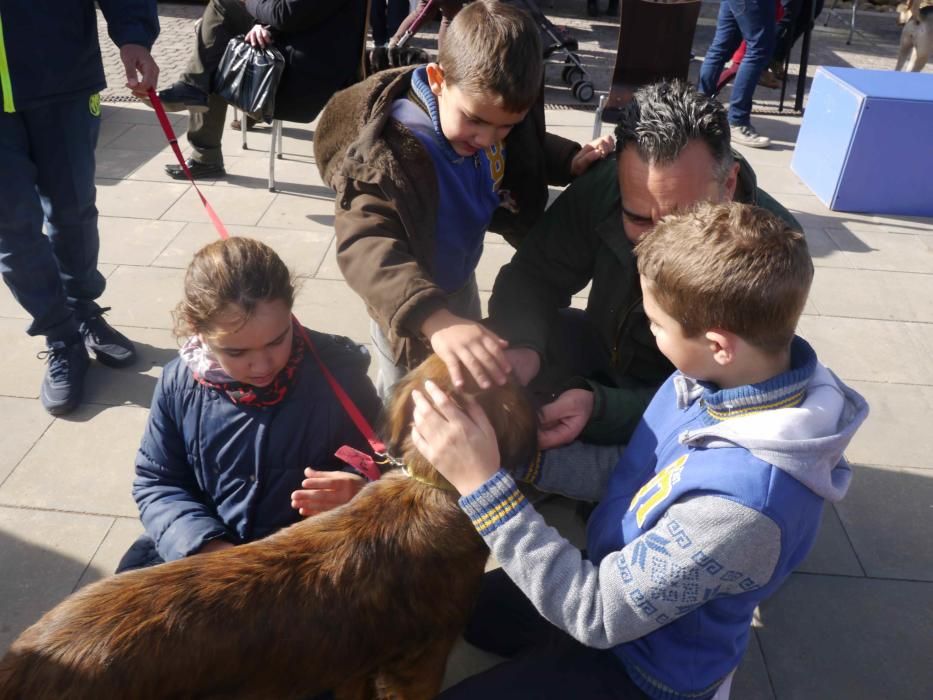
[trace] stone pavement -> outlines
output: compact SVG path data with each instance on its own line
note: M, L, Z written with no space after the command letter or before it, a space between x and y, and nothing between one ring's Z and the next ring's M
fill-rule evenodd
M800 329L830 367L869 399L873 413L848 451L856 475L846 500L825 510L823 527L813 552L780 592L761 608L732 696L741 699L908 699L933 697L933 461L923 439L933 413L933 224L930 219L846 214L828 211L788 168L800 118L765 114L754 117L759 129L778 141L772 150L745 152L762 182L804 225L818 272ZM75 414L56 420L43 411L37 397L44 365L34 357L43 343L24 334L27 317L5 289L0 292L0 341L6 349L7 369L0 373L0 601L0 651L41 614L77 588L112 572L121 554L141 530L130 492L134 457L159 369L177 350L169 311L179 299L184 268L195 249L215 237L192 187L165 177L161 166L173 160L152 113L137 103L106 102L98 153L98 201L102 242L101 267L109 282L101 303L114 306L108 318L136 342L141 356L135 367L116 371L92 364L85 403ZM227 134L227 179L204 184L205 193L233 233L254 236L271 244L302 279L295 313L308 326L369 342L363 303L343 284L333 256L333 196L320 180L312 159L313 126L288 124L285 129L285 159L277 163L280 191L266 191L268 130L249 133L250 150L241 152L236 134ZM828 29L814 33L817 64L893 68L898 35L890 15L860 14L852 46L845 46L845 26L839 13ZM615 44L614 24L585 18L583 0L560 0L545 9L555 21L572 26L599 90L605 90ZM155 51L165 86L174 79L185 57L197 6L162 4L163 32ZM575 108L555 74L550 74L548 124L554 132L582 141L590 137L593 113ZM480 287L487 297L498 268L510 258L510 248L491 235L478 272ZM492 660L464 645L452 659L449 678L458 678ZM699 57L710 40L716 5L705 6L694 49ZM108 73L114 77L105 99L123 94L115 52L108 49ZM547 505L549 515L579 537L579 527L565 507ZM177 115L172 122L182 132L187 118Z

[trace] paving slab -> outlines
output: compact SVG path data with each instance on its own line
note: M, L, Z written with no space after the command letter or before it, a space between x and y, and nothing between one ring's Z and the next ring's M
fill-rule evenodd
M0 395L0 432L4 437L5 446L0 453L0 484L1 486L16 466L42 436L54 419L34 400Z
M933 384L933 357L926 348L915 326L923 325L879 320L805 315L800 320L798 332L814 346L821 361L845 380L878 381L928 385Z
M930 631L933 627L933 587L923 583L801 574L794 574L777 594L760 608L761 627L757 631L776 697L791 700L877 700L882 699L912 700L933 697L933 666L930 662Z
M295 315L305 326L323 332L347 336L359 343L369 342L369 318L362 300L345 282L320 279L303 279L300 284L293 311Z
M72 592L111 526L114 518L90 515L0 506L0 560L3 564L0 586L0 655L4 653L11 642L25 629Z
M824 506L819 533L812 549L803 562L797 567L797 571L809 573L848 576L864 576L865 572L861 564L847 532L840 519L834 504L824 504Z
M141 266L150 265L186 224L182 222L164 221L104 216L99 218L99 228L101 247L99 257L100 261L118 265L123 264Z
M85 404L66 417L56 419L40 440L18 464L0 487L0 505L43 510L58 510L103 515L138 517L138 511L130 495L135 456L147 417L147 409L135 406L103 406L96 404Z
M214 187L211 191L210 203L216 213L225 224L256 225L276 198L276 194L264 190ZM186 190L169 209L160 216L163 220L210 223L210 220L200 199L193 187L186 186ZM169 185L159 185L159 187L172 187Z
M928 294L933 288L933 274L855 269L837 269L822 267L816 272L810 296L824 315L883 320L912 321L926 323L933 322L933 295Z
M856 463L928 470L933 470L933 459L925 436L930 432L930 418L933 414L933 387L885 382L853 381L852 386L866 398L870 407L870 416L855 436L847 451L847 456Z
M913 470L853 465L854 477L846 498L836 505L837 512L866 575L873 578L898 579L933 582L933 547L930 543L930 526L933 509L933 479L929 470Z
M100 186L104 181L99 181L97 189L97 207L101 216L125 217L150 220L161 218L185 193L191 189L190 185L162 183L155 187L152 183L124 180L118 181L106 181L110 186Z
M333 229L314 223L310 223L301 229L285 229L257 226L229 225L227 229L230 235L253 238L271 246L294 274L301 276L313 276L318 270L325 258L334 237ZM153 266L181 269L186 269L197 251L204 246L218 240L218 233L211 223L188 223L181 230L154 261Z
M145 532L138 518L117 517L113 519L113 523L77 584L76 589L109 576L114 573L122 557L137 538Z
M110 298L124 301L120 303L114 303L108 318L111 324L119 325L169 329L173 327L171 312L180 301L183 289L184 270L172 268L144 267L122 265L108 279L108 286L105 294Z

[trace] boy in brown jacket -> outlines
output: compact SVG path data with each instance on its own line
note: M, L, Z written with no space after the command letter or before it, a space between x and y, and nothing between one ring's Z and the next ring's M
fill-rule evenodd
M459 13L451 24L436 63L380 73L334 96L325 109L315 135L315 157L324 181L336 190L337 260L348 283L364 299L372 320L371 333L379 368L378 389L383 396L400 377L434 351L445 361L456 384L463 385L463 367L484 387L504 382L510 368L503 351L508 344L478 322L481 312L474 272L481 255L485 230L495 230L515 244L545 210L548 184L563 185L613 149L608 137L583 146L545 132L541 94L543 74L542 50L536 24L523 10L492 0L476 0Z

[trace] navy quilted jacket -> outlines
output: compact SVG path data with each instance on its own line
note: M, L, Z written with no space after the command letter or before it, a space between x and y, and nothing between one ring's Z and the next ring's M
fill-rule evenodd
M147 534L154 540L160 556L167 561L189 556L208 540L224 537L238 544L259 539L301 518L290 506L290 493L300 487L304 468L341 469L345 466L332 455L344 443L368 452L368 445L336 398L311 354L307 352L284 401L269 407L237 407L223 394L198 383L180 357L168 362L156 387L148 423L138 452L133 492ZM369 359L365 349L344 337L309 332L324 362L369 421L374 424L382 406L366 373Z

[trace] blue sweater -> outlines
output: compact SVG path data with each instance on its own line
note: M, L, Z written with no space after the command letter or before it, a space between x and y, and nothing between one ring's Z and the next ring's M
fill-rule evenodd
M812 349L799 337L793 344L791 370L761 384L720 391L676 373L657 391L620 460L617 449L578 444L550 451L522 475L543 490L601 502L588 523L588 559L545 524L516 488L514 478L502 471L460 502L504 569L546 618L588 646L613 649L635 684L656 700L700 700L711 697L725 676L737 666L745 650L754 607L773 593L809 551L818 529L823 501L842 499L852 474L841 454L868 412L864 400L818 363Z
M301 519L290 503L291 492L300 487L305 466L326 470L344 467L333 454L344 443L368 452L368 445L341 406L310 353L305 353L288 393L280 403L266 407L235 406L223 393L198 383L180 357L166 364L155 390L149 418L137 456L133 493L147 534L154 540L160 556L167 561L188 556L209 540L224 537L238 544L258 539ZM366 373L369 359L364 349L348 339L308 331L324 362L371 424L376 420L382 406Z

